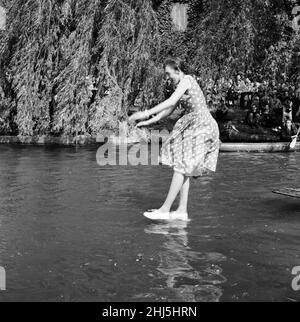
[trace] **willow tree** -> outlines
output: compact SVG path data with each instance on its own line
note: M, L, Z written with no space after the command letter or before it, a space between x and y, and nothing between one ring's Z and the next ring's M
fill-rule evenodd
M194 71L204 78L218 78L223 76L227 78L239 73L261 66L268 55L267 51L278 43L280 48L284 47L285 41L289 43L286 47L290 47L295 40L291 38L291 33L286 26L291 20L292 9L298 2L294 0L279 0L275 1L263 0L164 0L159 3L157 11L160 22L160 31L163 38L162 55L174 54L188 61ZM177 3L182 3L188 5L188 25L186 32L178 32L174 27L170 18L170 9ZM283 47L279 42L284 41Z
M6 80L9 90L7 94L12 100L9 110L14 112L13 118L20 134L27 135L51 133L65 134L95 133L106 127L115 128L119 119L127 114L128 110L133 104L141 92L146 106L152 97L159 97L162 87L157 85L161 77L158 56L159 51L158 22L151 0L49 0L45 1L33 0L12 0L5 3L8 10L8 27L1 39L1 52L0 63L2 70L9 76Z
M290 80L294 81L299 80L300 74L300 28L294 25L300 17L300 10L292 10L296 8L297 1L293 0L287 1L278 1L273 3L272 6L273 17L276 16L276 32L273 36L273 42L271 42L264 52L264 60L262 66L265 77L276 82L285 82Z
M190 6L190 10L193 14L191 24L188 31L190 40L192 39L191 45L190 58L193 68L206 77L213 78L223 76L228 76L233 72L244 70L247 65L249 65L253 51L254 29L251 20L252 17L250 13L251 0L238 0L234 1L228 0L213 0L209 1L202 1L200 12L195 9L199 7L199 1L191 1Z
M0 32L0 134L6 134L11 133L15 134L17 131L17 127L13 119L16 112L14 97L13 92L11 89L11 78L7 70L7 63L10 58L10 49L13 43L13 37L8 37L7 27L7 23ZM6 9L11 7L12 1L10 0L0 0L0 6ZM10 11L7 14L8 18L10 15ZM3 10L1 14L4 14Z
M94 132L100 121L102 127L104 122L106 127L115 127L117 121L127 116L128 111L134 104L137 98L142 94L145 105L151 104L151 96L160 96L161 90L159 83L161 76L161 72L158 57L160 44L160 40L158 30L158 21L150 0L110 0L104 9L102 25L96 42L97 54L99 58L95 66L99 74L99 89L93 105L94 121L90 124ZM103 97L100 94L106 91L107 96Z
M60 132L76 134L80 133L84 134L88 132L89 110L93 97L93 91L94 79L91 73L93 64L92 57L92 50L95 43L95 34L98 24L97 20L101 17L101 13L103 9L103 1L99 0L88 0L74 1L70 0L63 3L63 15L55 15L56 19L61 17L63 30L60 35L59 42L58 60L55 69L54 85L52 103L53 101L53 119L52 130L56 132ZM56 33L54 32L54 38Z
M18 128L19 134L27 135L52 133L86 133L88 118L88 108L92 95L89 73L91 64L91 47L93 43L95 19L101 10L103 1L99 0L88 1L62 0L58 1L16 0L11 2L8 11L8 25L1 48L1 65L9 77L13 100L11 108L15 111L14 120Z

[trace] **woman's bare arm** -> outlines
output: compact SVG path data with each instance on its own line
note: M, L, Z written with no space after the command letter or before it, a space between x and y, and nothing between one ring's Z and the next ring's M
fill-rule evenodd
M176 102L178 103L158 113L157 115L150 119L149 120L140 122L137 126L147 126L151 124L155 123L165 118L171 114L172 114L175 109L178 105L180 103Z
M186 91L187 90L191 88L191 84L189 80L186 78L185 78L180 81L180 82L174 93L172 94L170 98L169 98L163 102L152 108L148 110L148 115L157 114L162 111L172 107L173 106L177 104L180 99L184 94Z

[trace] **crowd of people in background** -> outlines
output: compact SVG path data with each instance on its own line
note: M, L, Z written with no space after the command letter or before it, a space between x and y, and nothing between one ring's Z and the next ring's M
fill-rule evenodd
M269 128L276 132L278 132L285 136L290 136L295 135L300 125L300 76L291 82L284 81L280 82L271 81L273 82L266 81L254 82L250 80L249 75L243 75L239 74L234 80L230 79L226 80L222 78L215 82L211 80L207 83L203 85L205 91L208 104L210 109L216 111L216 118L220 121L225 118L229 111L239 108L247 112L245 118L244 123L253 128L258 127Z

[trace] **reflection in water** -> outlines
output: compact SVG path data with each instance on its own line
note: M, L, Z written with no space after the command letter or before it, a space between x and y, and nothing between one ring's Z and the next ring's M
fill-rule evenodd
M166 277L166 288L156 288L157 291L163 291L167 293L171 290L175 297L174 299L166 298L170 301L198 302L207 301L218 301L222 295L222 291L220 284L226 282L226 278L222 274L222 267L211 263L225 261L226 257L218 253L203 253L193 251L188 245L188 232L186 230L188 223L183 221L174 221L162 223L153 223L145 228L145 232L149 234L162 234L166 236L166 239L162 246L163 250L159 253L160 261L159 265L157 269L162 275L162 277ZM197 269L191 265L193 261L200 267Z

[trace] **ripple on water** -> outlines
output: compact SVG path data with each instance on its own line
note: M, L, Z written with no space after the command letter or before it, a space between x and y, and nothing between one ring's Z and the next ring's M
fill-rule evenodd
M164 240L159 255L159 264L157 268L159 277L166 280L166 288L155 288L157 295L164 293L159 297L168 301L186 301L196 302L205 300L212 301L218 301L222 295L222 290L221 285L226 282L226 278L222 274L222 268L214 264L227 260L225 255L215 252L198 252L191 249L188 245L188 233L186 229L189 223L183 222L173 222L152 224L144 230L149 234L155 233L164 235ZM197 265L197 269L193 264Z

